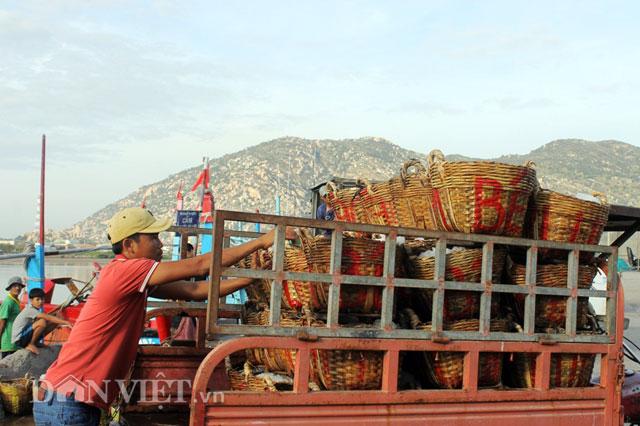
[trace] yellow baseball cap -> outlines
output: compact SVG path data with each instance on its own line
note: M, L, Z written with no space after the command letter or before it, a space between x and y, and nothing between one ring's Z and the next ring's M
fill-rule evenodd
M144 208L138 207L131 207L122 210L115 214L108 222L108 235L111 243L114 244L119 242L128 237L137 233L157 233L167 230L171 225L171 218L160 219L156 219L150 211Z

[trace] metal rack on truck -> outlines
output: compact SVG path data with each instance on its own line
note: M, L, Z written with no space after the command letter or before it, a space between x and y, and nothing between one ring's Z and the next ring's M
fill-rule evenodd
M622 339L624 304L617 272L617 247L571 244L487 235L453 233L225 211L216 211L213 229L213 255L206 321L206 345L213 348L201 362L191 390L190 425L241 424L256 420L272 424L387 423L434 424L445 421L451 424L503 425L576 424L621 425ZM227 356L254 347L296 349L293 390L286 392L231 392L221 373ZM310 359L315 350L367 350L383 352L381 389L361 391L309 391ZM463 384L461 389L399 389L398 380L401 354L406 351L464 352ZM269 326L220 323L219 282L224 277L248 277L274 280L271 289ZM272 270L251 270L221 267L221 257L226 223L230 221L271 225L276 227ZM329 283L327 322L325 327L284 327L279 324L283 286L286 279ZM331 261L330 274L284 271L285 231L286 226L331 229ZM481 353L535 353L535 385L529 389L480 388L478 384L479 361ZM340 268L344 231L369 233L383 236L385 244L383 277L343 275ZM379 286L382 290L382 306L379 323L373 328L350 328L339 324L339 299L341 285ZM396 241L400 237L435 239L435 276L433 281L394 277ZM600 384L579 388L552 387L550 373L553 355L566 353L597 354L600 359ZM403 287L434 289L431 330L397 329L393 324L396 290ZM480 292L479 330L473 332L448 330L444 328L443 307L446 292L453 290ZM445 281L447 246L457 244L483 247L481 283ZM521 294L525 300L523 332L495 332L490 329L492 298L497 294ZM492 259L496 246L517 247L526 251L526 286L492 282ZM535 285L538 250L561 250L567 253L568 275L566 288L550 288ZM567 297L565 332L552 334L536 332L535 306L538 295ZM608 255L607 291L600 291L577 288L580 252ZM606 303L604 334L583 334L576 330L578 297L605 297Z

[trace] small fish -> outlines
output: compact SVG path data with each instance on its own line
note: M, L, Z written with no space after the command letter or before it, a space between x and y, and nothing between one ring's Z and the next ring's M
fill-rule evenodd
M276 384L280 384L293 385L293 380L290 376L274 373L269 372L266 372L256 375L256 377L262 379L270 385Z

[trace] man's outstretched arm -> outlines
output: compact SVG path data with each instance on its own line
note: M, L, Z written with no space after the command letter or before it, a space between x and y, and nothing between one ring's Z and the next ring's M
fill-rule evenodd
M191 300L198 301L207 300L208 296L209 281L199 281L195 282L189 281L177 281L175 282L158 285L151 295L152 297L165 299L180 300ZM225 296L245 287L251 283L252 279L248 278L231 278L233 279L222 280L220 284L220 296Z
M212 257L212 253L206 254L183 260L171 262L162 262L158 265L148 281L148 286L155 286L174 282L187 279L193 276L205 275L209 273ZM228 248L223 250L222 257L222 266L227 267L235 264L241 259L261 248L266 249L273 245L275 234L275 229L265 234L260 237L241 245ZM287 229L287 239L294 239L296 236L293 230Z

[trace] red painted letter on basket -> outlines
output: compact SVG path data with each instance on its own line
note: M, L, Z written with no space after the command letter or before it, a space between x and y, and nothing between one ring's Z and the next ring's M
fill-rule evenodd
M500 228L504 222L505 216L505 210L501 203L502 189L502 185L497 180L483 177L475 177L475 199L474 222L474 227L477 232L491 232ZM484 209L495 209L497 217L495 223L491 225L485 225L482 220ZM488 189L491 196L485 196Z
M517 191L511 191L509 195L509 201L505 219L505 228L508 234L512 236L522 236L522 226L526 212L528 197ZM510 185L515 186L522 181L527 171L523 170L510 182Z

